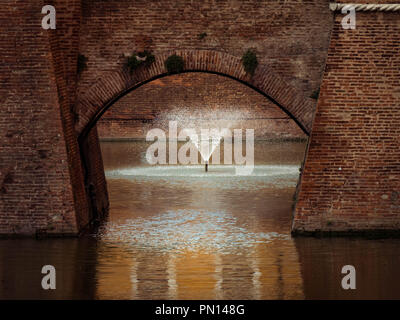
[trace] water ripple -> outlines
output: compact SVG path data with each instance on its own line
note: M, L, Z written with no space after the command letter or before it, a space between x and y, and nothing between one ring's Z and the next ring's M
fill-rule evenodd
M111 222L104 226L99 235L104 242L110 245L117 243L125 243L131 245L140 250L147 250L152 249L160 252L167 252L200 251L205 252L236 253L246 248L250 248L259 243L268 243L275 239L279 239L286 240L290 238L288 235L281 234L274 232L251 232L245 228L238 226L235 217L224 212L214 212L191 210L179 210L175 211L169 211L163 214L149 218L128 219L124 224L115 224Z

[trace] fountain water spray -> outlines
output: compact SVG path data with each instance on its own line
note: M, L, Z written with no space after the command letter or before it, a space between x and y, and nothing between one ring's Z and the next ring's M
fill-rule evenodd
M178 162L184 164L198 164L198 152L205 163L205 171L208 172L209 159L224 136L224 164L232 164L232 146L234 149L235 171L237 175L249 175L253 172L254 166L254 129L246 129L246 152L244 156L242 151L243 141L242 129L233 129L233 144L232 141L232 134L231 130L226 128L220 129L215 128L209 129L201 129L201 135L199 136L194 128L183 128L178 136L176 121L170 121L169 126L168 140L163 129L156 128L150 129L146 136L146 141L155 141L146 149L146 159L149 164L177 164ZM218 152L218 156L213 159L216 163L220 164L220 152ZM178 141L187 141L178 151ZM168 144L169 158L169 162L167 162L167 142ZM186 140L189 136L189 141Z
M190 139L199 151L201 156L205 163L205 172L209 172L208 171L209 160L213 152L220 143L221 137L221 135L214 135L210 136L209 134L204 135L202 131L201 138L200 140L197 134L192 134L190 135Z

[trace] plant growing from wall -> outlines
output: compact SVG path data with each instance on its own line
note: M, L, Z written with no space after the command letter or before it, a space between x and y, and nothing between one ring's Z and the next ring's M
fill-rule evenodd
M175 54L168 57L165 62L165 66L169 74L179 73L183 71L184 67L184 62L183 58Z
M207 35L207 33L205 32L203 32L198 35L198 39L200 40L204 39Z
M250 49L246 51L242 57L242 60L243 66L246 72L253 76L256 68L258 66L258 62L256 54L253 50Z
M149 51L145 50L140 52L135 52L130 56L127 59L126 63L126 67L129 69L130 73L133 73L139 66L143 66L148 67L155 61L155 56Z
M87 65L88 59L87 57L81 54L79 54L78 56L77 67L77 71L79 76L83 71L87 69Z

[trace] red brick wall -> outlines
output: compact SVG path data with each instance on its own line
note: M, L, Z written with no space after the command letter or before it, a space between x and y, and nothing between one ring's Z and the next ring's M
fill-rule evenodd
M246 48L255 48L261 64L267 65L293 86L301 90L306 96L319 87L328 46L332 19L327 0L317 2L293 0L283 1L230 0L212 1L82 0L82 20L80 20L81 0L25 1L18 0L2 6L0 10L0 35L0 213L0 234L21 234L32 235L36 233L76 234L90 219L83 175L96 187L96 205L105 209L107 202L101 159L98 155L97 133L93 130L79 150L73 126L74 118L71 110L77 93L78 98L108 71L121 70L126 54L147 48L159 53L168 50L190 50L207 49L241 57ZM361 13L357 14L357 30L340 29L341 16L336 17L322 89L298 196L294 225L294 231L340 231L374 229L400 229L399 102L400 96L399 13ZM55 4L58 18L57 31L46 31L41 28L41 7L49 3ZM81 75L77 90L76 62L79 41L79 52L89 57L88 69ZM82 170L79 153L88 141L90 146L88 171ZM198 34L207 32L205 39L198 39Z
M190 0L134 0L83 0L83 17L81 29L80 52L89 58L87 71L82 74L78 92L83 93L105 72L120 69L125 60L123 56L136 50L151 49L154 53L180 49L205 49L226 52L240 58L248 48L254 48L258 55L260 62L267 65L286 80L291 85L300 89L308 96L319 87L329 42L329 36L333 20L328 0L313 1L301 0L272 1L244 0L194 1ZM208 34L204 39L198 39L201 33Z
M55 74L55 82L57 89L65 141L66 141L70 178L74 197L75 214L79 231L90 223L89 210L90 205L85 191L84 176L77 137L74 128L74 124L76 116L73 113L73 108L76 96L75 94L77 86L77 58L79 51L79 47L78 49L81 12L81 4L80 0L69 1L59 0L54 0L50 2L57 10L57 29L53 31L46 31L49 37L53 69Z
M2 59L0 66L0 75L1 79L0 96L0 235L10 234L29 235L37 233L76 234L78 230L76 215L78 207L74 201L73 180L70 169L77 164L69 161L77 158L69 157L69 133L73 132L68 124L68 110L71 106L62 99L67 88L61 83L63 72L60 68L60 57L61 51L57 51L53 36L41 28L42 10L42 1L17 1L0 7L0 23L2 32L0 38L0 55ZM72 7L76 3L68 2Z
M87 200L89 205L89 212L90 222L99 221L106 217L108 213L109 203L104 168L100 146L96 126L89 133L86 139L83 140L80 145L82 154L82 160L84 168Z
M177 120L180 127L188 127L193 125L199 128L204 127L254 128L256 137L263 138L306 138L305 134L291 118L271 101L254 90L234 80L218 75L203 73L187 73L178 75L174 75L155 80L131 92L112 105L97 124L101 138L144 138L149 129L156 127L168 130L168 120Z
M400 13L358 12L356 30L342 30L340 23L342 15L336 17L321 91L313 126L312 134L298 196L293 230L300 233L314 230L331 231L367 230L376 229L400 229L400 53Z

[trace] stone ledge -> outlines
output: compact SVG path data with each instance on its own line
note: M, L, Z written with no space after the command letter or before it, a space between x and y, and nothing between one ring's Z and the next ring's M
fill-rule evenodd
M341 11L344 7L349 6L354 7L355 11L379 11L381 12L400 11L400 4L367 4L345 3L330 3L329 7L331 11Z

